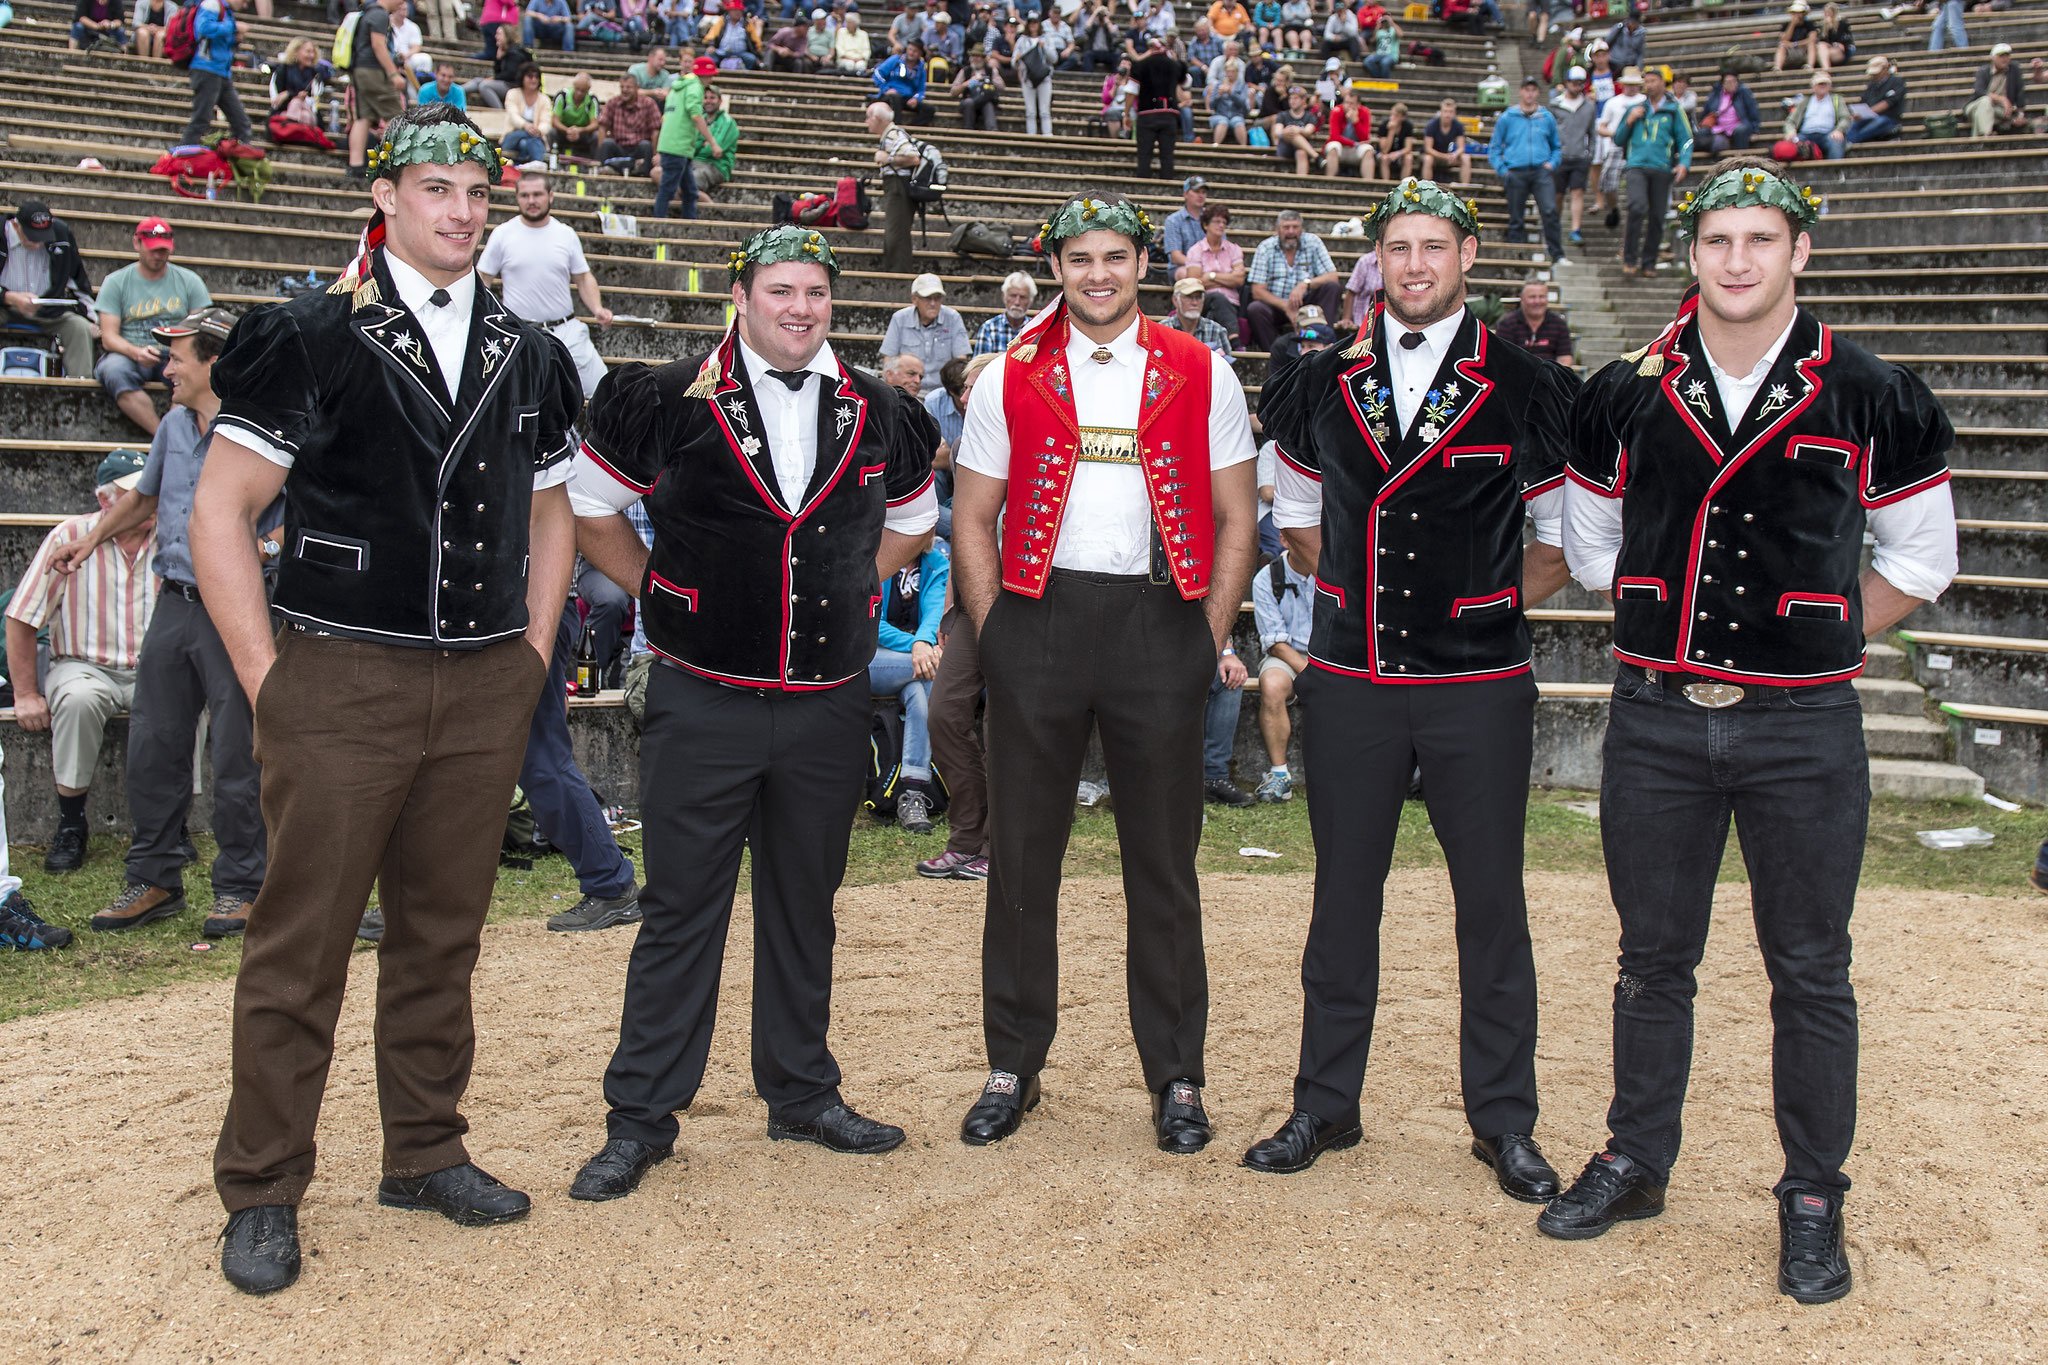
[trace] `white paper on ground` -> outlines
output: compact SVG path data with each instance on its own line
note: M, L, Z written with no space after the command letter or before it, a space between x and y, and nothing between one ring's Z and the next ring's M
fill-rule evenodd
M1995 837L1991 832L1973 826L1951 829L1916 831L1916 838L1925 846L1936 849L1950 849L1983 847L1991 844Z
M1280 858L1284 855L1277 852L1261 848L1248 846L1241 847L1238 851L1241 856L1271 858Z

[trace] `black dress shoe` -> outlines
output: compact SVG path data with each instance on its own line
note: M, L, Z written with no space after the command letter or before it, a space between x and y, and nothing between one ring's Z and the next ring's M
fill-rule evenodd
M1595 1156L1570 1188L1552 1200L1538 1217L1537 1226L1542 1233L1563 1240L1583 1240L1600 1236L1617 1221L1650 1218L1664 1212L1667 1185L1654 1181L1648 1172L1623 1155L1604 1151Z
M629 1138L610 1138L598 1154L584 1164L571 1186L570 1197L577 1200L597 1202L617 1199L635 1190L652 1167L668 1159L673 1153L673 1145L658 1146Z
M1778 1281L1779 1292L1805 1305L1836 1301L1851 1292L1852 1272L1842 1246L1844 1227L1841 1198L1803 1189L1787 1190L1780 1198L1781 1247Z
M386 1207L436 1212L463 1226L483 1226L517 1220L530 1212L530 1197L507 1186L472 1163L465 1163L418 1177L385 1177L378 1188L378 1202Z
M1041 1098L1041 1087L1038 1075L1022 1077L1007 1072L997 1071L992 1073L979 1097L963 1119L961 1133L963 1141L970 1145L983 1146L995 1143L1014 1133L1021 1124L1022 1115L1037 1106Z
M1531 1203L1547 1203L1559 1194L1562 1185L1555 1171L1545 1159L1533 1138L1526 1134L1508 1133L1492 1139L1475 1138L1471 1148L1473 1155L1494 1168L1501 1190L1516 1200Z
M1195 1154L1203 1150L1211 1139L1212 1131L1201 1101L1200 1088L1182 1078L1170 1082L1153 1096L1152 1106L1159 1150L1177 1154Z
M1348 1149L1362 1140L1362 1128L1355 1122L1344 1124L1330 1122L1297 1109L1272 1137L1257 1143L1246 1152L1242 1165L1262 1173L1295 1173L1308 1169L1323 1151Z
M246 1208L231 1214L220 1237L222 1245L221 1268L226 1279L237 1288L248 1294L265 1294L288 1288L299 1276L301 1265L295 1206L273 1205Z
M87 849L88 832L85 826L60 826L52 837L44 862L45 872L58 873L76 871L82 867Z
M901 1128L868 1119L843 1104L836 1104L811 1120L800 1123L786 1123L771 1119L768 1125L768 1135L771 1139L809 1141L839 1152L853 1154L878 1154L892 1150L903 1143L906 1135Z

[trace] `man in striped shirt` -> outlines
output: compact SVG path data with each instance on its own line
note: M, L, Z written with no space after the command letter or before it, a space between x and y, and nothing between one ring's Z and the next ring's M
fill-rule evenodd
M1001 354L1023 329L1035 304L1037 285L1030 275L1020 271L1009 275L1002 281L1003 312L984 321L978 330L973 345L973 354Z
M154 530L153 518L97 549L69 575L57 573L50 562L58 550L87 536L106 509L141 477L146 460L138 451L116 450L103 459L95 475L99 511L67 519L49 533L20 581L5 613L9 676L14 680L16 719L25 731L52 731L52 764L60 811L59 826L44 863L48 872L69 872L83 865L87 840L86 801L107 721L132 703L140 648L155 603L147 556ZM53 657L44 688L38 687L37 634L48 623Z

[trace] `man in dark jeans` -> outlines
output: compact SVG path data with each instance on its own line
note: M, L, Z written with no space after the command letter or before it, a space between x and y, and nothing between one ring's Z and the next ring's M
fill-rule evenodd
M1849 929L1863 853L1870 789L1860 706L1850 680L1863 668L1864 643L1946 588L1958 562L1946 456L1954 431L1924 382L1830 332L1795 302L1794 274L1806 264L1820 203L1762 157L1725 160L1679 213L1699 288L1658 342L1608 366L1580 392L1573 411L1564 550L1580 583L1614 598L1618 671L1603 750L1602 840L1621 931L1608 1144L1538 1219L1539 1231L1569 1241L1597 1237L1618 1221L1660 1215L1680 1143L1680 1120L1693 1046L1693 1002L1731 815L1740 834L1757 939L1772 986L1774 1104L1781 1147L1779 1291L1807 1304L1847 1295L1852 1273L1843 1249L1844 1166L1854 1138L1858 1033ZM1865 523L1877 543L1870 569L1859 569Z
M1132 65L1132 75L1139 87L1133 111L1136 147L1136 174L1142 178L1154 176L1153 157L1157 148L1159 178L1173 178L1175 143L1182 131L1177 98L1187 67L1168 52L1158 34L1148 37L1145 55Z

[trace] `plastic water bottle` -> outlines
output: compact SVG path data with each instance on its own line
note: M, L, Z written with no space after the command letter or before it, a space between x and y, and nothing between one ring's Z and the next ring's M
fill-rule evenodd
M217 200L217 172L208 172L207 179L206 198L210 201Z

